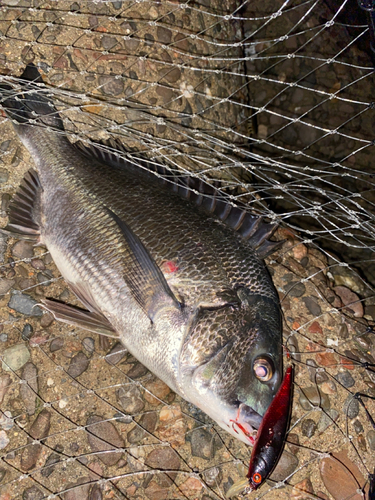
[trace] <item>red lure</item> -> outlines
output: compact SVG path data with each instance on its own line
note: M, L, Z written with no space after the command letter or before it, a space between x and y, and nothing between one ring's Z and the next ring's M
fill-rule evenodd
M278 391L267 410L260 425L252 452L250 460L249 470L247 476L249 480L250 491L257 489L267 478L274 468L281 454L287 431L291 407L293 379L293 368L291 365L286 371L283 381Z

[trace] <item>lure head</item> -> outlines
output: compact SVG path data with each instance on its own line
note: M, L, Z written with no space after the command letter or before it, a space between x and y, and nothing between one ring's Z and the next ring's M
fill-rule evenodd
M269 475L275 464L277 459L278 450L275 449L270 446L269 448L263 448L261 453L256 454L255 456L251 458L249 470L247 475L249 483L250 491L256 490L265 480Z
M254 472L250 478L249 479L250 489L251 487L250 491L254 491L262 482L263 481L263 477L261 473L259 472Z
M269 298L258 295L252 295L245 289L237 290L238 304L232 304L216 309L201 310L184 344L180 358L182 389L185 397L199 407L222 427L238 439L248 444L253 444L255 433L280 384L282 372L281 322L278 304Z

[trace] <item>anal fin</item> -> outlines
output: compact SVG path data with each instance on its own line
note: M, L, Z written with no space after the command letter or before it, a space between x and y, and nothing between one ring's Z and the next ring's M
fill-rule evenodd
M37 172L31 168L26 174L21 183L10 204L9 211L9 220L8 224L4 229L5 232L11 233L23 238L35 241L39 240L40 232L40 228L38 224L35 220L35 213L38 209L40 194L42 189Z
M42 306L52 314L56 320L102 335L118 338L118 335L106 318L98 313L84 310L67 304L52 300L44 299L41 302Z

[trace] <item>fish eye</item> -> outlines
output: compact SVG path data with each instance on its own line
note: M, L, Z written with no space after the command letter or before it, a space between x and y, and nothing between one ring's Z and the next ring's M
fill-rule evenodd
M262 358L257 358L254 362L253 366L253 370L256 377L256 378L262 382L268 382L272 377L274 373L273 363L270 359Z

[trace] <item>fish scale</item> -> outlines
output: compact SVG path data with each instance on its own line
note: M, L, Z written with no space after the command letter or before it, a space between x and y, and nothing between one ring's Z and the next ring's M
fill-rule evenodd
M37 170L28 172L10 207L8 230L24 234L47 247L61 273L86 309L79 309L47 299L41 302L57 319L94 332L117 337L136 358L184 398L198 406L230 433L247 443L253 443L251 433L257 428L280 384L282 376L281 321L278 297L261 256L265 255L278 244L267 240L275 228L219 200L212 186L204 193L192 196L195 202L188 201L189 187L196 188L195 182L179 178L174 185L170 182L162 184L150 170L165 172L165 167L156 165L148 170L94 148L71 144L64 134L63 122L40 84L35 92L27 80L42 83L35 65L29 64L22 76L26 90L15 100L12 88L5 85L0 86L4 109L12 119L18 135L31 154ZM30 117L38 126L29 125ZM147 160L142 160L142 166L147 166ZM201 181L198 187L205 190Z
M234 285L250 285L257 292L274 296L273 288L268 277L250 246L244 242L245 246L237 249L237 255L228 260L229 250L233 254L233 238L238 236L216 221L203 216L201 212L195 211L180 198L161 191L157 192L154 185L143 186L138 178L132 179L120 172L111 172L112 178L107 178L107 190L101 186L105 168L101 165L80 166L76 160L76 171L75 175L79 175L81 189L94 194L96 199L110 208L121 217L130 222L135 231L150 251L159 266L163 260L176 261L183 271L183 283L184 293L189 287L189 299L198 302L217 302L216 292L221 289L226 289ZM237 269L240 258L249 270L241 276ZM174 253L174 241L180 241L183 233L183 248ZM64 206L55 209L67 216L69 207ZM93 202L81 196L80 204L84 206ZM117 201L126 190L126 204ZM194 298L194 289L199 282L199 296ZM74 162L74 153L69 144L68 151ZM203 241L210 241L209 249L204 245ZM216 288L212 289L212 279L216 280ZM98 233L103 232L105 228L99 228ZM154 205L158 207L157 212L153 209ZM222 246L230 247L223 251ZM158 236L163 233L163 240ZM60 170L65 171L63 164ZM117 186L121 184L121 191ZM103 250L99 247L99 253Z

